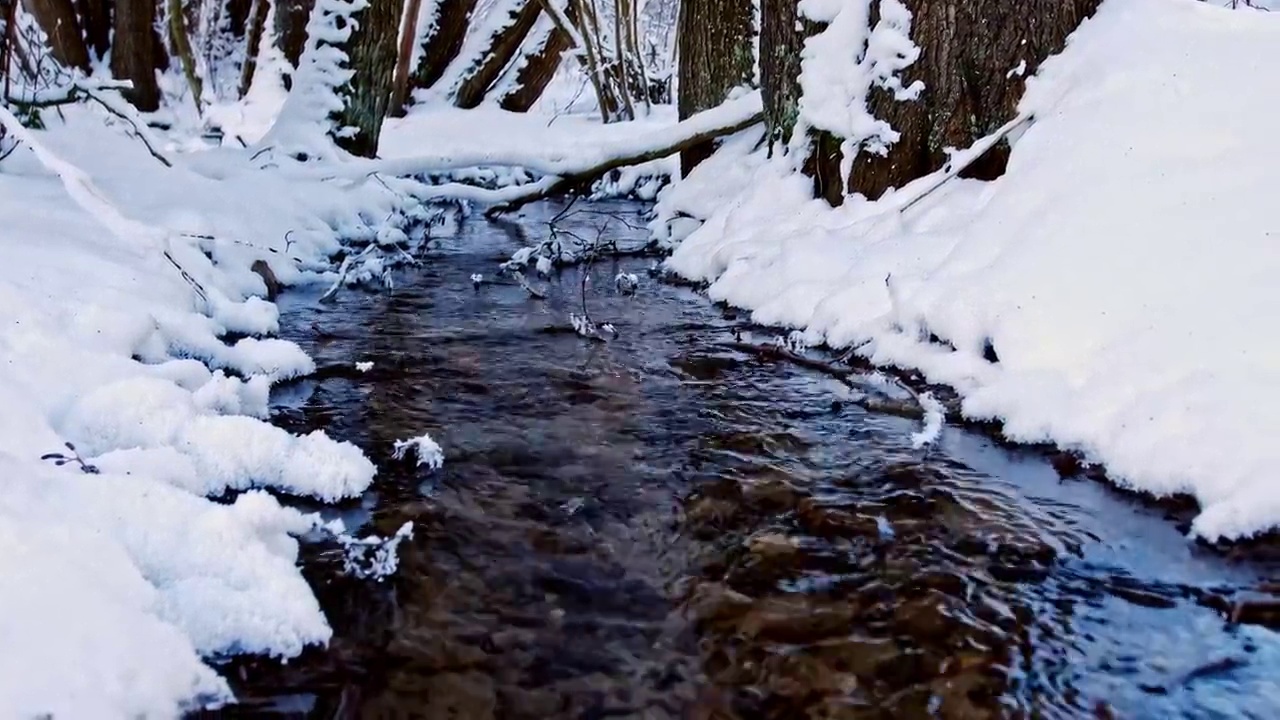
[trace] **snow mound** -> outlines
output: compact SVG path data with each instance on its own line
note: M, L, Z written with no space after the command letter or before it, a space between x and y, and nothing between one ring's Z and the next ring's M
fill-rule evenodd
M756 321L805 328L807 338L839 345L867 342L860 350L878 363L918 368L932 381L953 385L964 395L963 412L971 418L998 418L1014 440L1057 443L1105 464L1118 483L1159 495L1190 493L1202 507L1192 532L1206 538L1239 538L1280 526L1280 446L1272 435L1280 426L1280 340L1271 330L1280 314L1280 244L1273 198L1280 143L1274 122L1280 107L1280 16L1263 12L1235 12L1188 0L1109 0L1031 80L1021 109L1036 118L1017 140L1006 176L991 184L956 180L903 213L898 210L933 179L927 178L873 203L854 197L836 211L810 198L807 183L782 162L762 160L734 147L747 178L725 178L726 162L707 163L659 203L705 219L670 258L669 268L690 278L711 280L710 297L752 309ZM724 187L739 188L732 199L707 210Z
M0 164L0 248L8 268L0 279L0 459L0 578L0 717L166 717L232 700L227 685L205 661L239 652L294 657L307 645L327 642L332 631L297 566L297 537L315 527L315 518L284 507L261 488L328 501L360 495L376 472L358 448L318 433L298 437L264 422L272 384L314 371L314 363L296 344L267 336L279 330L279 310L256 295L266 288L251 266L265 260L283 285L333 281L327 265L341 229L361 226L376 234L405 214L407 201L377 184L344 188L300 181L248 164L249 151L225 149L175 157L170 169L91 108L72 106L45 118L47 126ZM40 456L68 452L67 441L96 474L84 472L79 461L55 465ZM205 497L244 490L229 506Z

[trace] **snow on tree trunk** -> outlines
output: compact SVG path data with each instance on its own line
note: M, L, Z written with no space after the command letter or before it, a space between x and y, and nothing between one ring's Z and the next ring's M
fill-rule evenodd
M393 116L403 116L409 88L409 78L422 3L422 0L407 0L401 26L401 33L393 81L392 96L388 115Z
M552 23L550 30L532 53L526 57L516 72L512 88L500 97L500 105L503 109L516 112L527 112L540 98L560 67L565 51L572 47L573 42L570 35ZM565 13L571 23L576 22L573 3L569 3Z
M270 0L254 0L253 7L247 21L247 25L245 29L246 41L246 53L240 79L238 93L241 98L248 93L253 81L256 72L258 56L261 48L261 44L270 10Z
M440 0L436 7L434 18L429 30L421 42L421 56L411 75L409 84L402 102L407 100L409 90L420 88L429 88L440 80L451 63L457 59L463 47L477 0Z
M367 5L353 13L351 20L355 26L345 47L352 76L339 90L344 106L338 116L335 137L339 146L358 156L372 157L376 154L382 124L388 111L397 56L398 33L403 12L403 0L368 0Z
M1095 11L1101 0L903 0L912 14L912 40L922 51L920 58L904 71L904 82L922 81L926 87L917 102L896 102L891 91L875 87L868 106L874 116L889 123L901 135L884 156L859 153L847 189L876 199L889 188L899 186L939 169L945 161L945 147L967 147L1013 118L1027 79L1051 55L1063 50L1067 36ZM1001 142L968 170L965 176L990 179L1003 175L1009 152L1008 142ZM878 12L873 11L872 23L878 22Z
M491 86L519 50L525 39L533 29L542 11L542 5L535 0L526 0L512 16L511 21L491 37L488 45L456 90L453 103L459 108L470 109L479 106Z
M203 83L198 71L186 24L182 0L167 0L170 37L174 50L179 56L185 77L192 93L194 103L198 114L202 112Z
M807 148L805 172L814 179L815 193L837 206L849 192L873 198L943 167L947 147L967 147L1013 119L1027 77L1049 56L1063 49L1067 36L1095 9L1101 0L830 0L800 3L803 39L797 121L790 146ZM796 55L794 38L781 37L788 13L795 7L763 0L762 75L771 128L783 133L791 88L780 75ZM966 176L990 179L1003 173L1010 147L1003 140L965 171Z
M57 61L65 67L78 69L87 72L89 68L89 57L75 9L71 0L23 0L24 7L31 13L47 37L50 50Z
M132 88L124 93L131 103L140 110L148 112L159 109L159 91L156 79L156 68L159 56L164 54L163 46L159 47L154 26L157 4L152 0L115 0L114 39L111 54L111 67L113 78L132 81Z
M754 10L752 0L682 0L677 23L678 65L678 112L681 119L718 105L724 101L731 90L751 81L754 65ZM683 176L714 151L714 142L709 142L681 152L681 171Z
M275 21L275 34L279 48L291 65L297 67L307 42L307 26L317 0L273 0L276 4Z

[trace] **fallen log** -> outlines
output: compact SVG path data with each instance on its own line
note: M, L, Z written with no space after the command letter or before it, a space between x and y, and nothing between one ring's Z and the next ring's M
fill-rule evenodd
M678 141L665 146L629 155L615 157L583 170L558 176L554 182L547 183L539 182L519 187L528 191L521 193L509 193L505 199L490 205L485 214L490 217L517 209L525 204L557 195L569 189L587 184L615 169L644 163L670 156L722 136L738 132L763 121L762 111L731 125L683 137Z
M499 155L490 151L399 159L346 162L336 170L330 166L314 174L304 174L305 178L330 180L347 178L359 183L382 174L401 176L424 175L474 167L517 166L543 175L538 180L524 185L488 188L457 182L424 186L414 194L424 200L464 200L488 207L486 215L491 217L587 184L615 169L641 164L674 155L690 147L741 131L763 121L763 113L758 92L693 116L667 128L623 137L616 141L600 143L590 148L539 157L531 154L517 157Z
M406 177L427 175L476 167L520 167L537 174L560 177L589 175L593 170L600 173L628 165L669 156L689 142L706 140L732 134L763 121L763 110L759 93L753 92L694 115L669 127L624 135L583 148L581 144L527 153L504 152L500 149L487 149L442 154L383 159L359 159L337 165L329 164L299 170L298 179L345 180L360 181L378 174Z

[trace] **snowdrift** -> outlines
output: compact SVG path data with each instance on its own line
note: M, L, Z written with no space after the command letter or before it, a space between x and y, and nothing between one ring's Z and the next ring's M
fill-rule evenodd
M710 296L753 310L755 321L805 328L808 341L853 346L878 363L914 368L962 392L966 416L1000 419L1016 441L1057 443L1103 463L1119 483L1159 495L1190 492L1202 506L1192 531L1206 538L1239 538L1280 526L1280 371L1280 211L1273 202L1280 159L1280 72L1280 15L1228 10L1189 0L1108 0L1031 83L1021 108L1037 120L1017 138L1008 173L991 184L956 180L904 212L899 210L933 180L929 177L873 203L855 198L836 211L808 198L808 184L783 161L765 161L748 141L733 143L660 199L660 220L687 215L706 220L682 241L668 265L683 276L710 281ZM689 234L688 220L658 224L659 236Z

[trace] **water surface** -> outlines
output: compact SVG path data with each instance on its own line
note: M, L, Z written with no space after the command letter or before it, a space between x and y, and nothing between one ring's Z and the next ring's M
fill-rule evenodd
M1277 568L1263 559L1233 560L1188 542L1165 512L1087 479L1062 479L1040 452L1005 448L980 434L948 426L934 447L913 449L919 419L867 411L856 402L860 391L821 373L740 347L772 336L690 290L648 276L649 259L606 261L533 282L548 295L537 300L513 283L472 286L473 272L496 280L497 262L526 240L544 237L556 206L531 207L514 223L467 222L386 293L344 292L333 306L301 293L283 298L286 337L299 341L327 371L276 395L277 422L295 431L320 428L361 445L382 469L369 496L342 511L349 522L386 535L411 520L417 534L400 548L401 570L384 584L343 577L337 548L315 543L304 550L307 571L335 630L333 643L282 667L267 660L239 661L229 669L246 713L353 717L494 718L695 718L1280 717L1280 641L1262 625L1229 623L1227 602L1259 587ZM594 205L561 225L586 237L635 238L635 205ZM390 458L393 442L429 431L447 452L445 468L433 473ZM590 342L569 332L569 312L581 313L619 330L609 342ZM622 270L641 277L634 296L617 292L613 277ZM910 393L872 384L869 390L909 403ZM376 363L367 374L343 369L365 359Z

